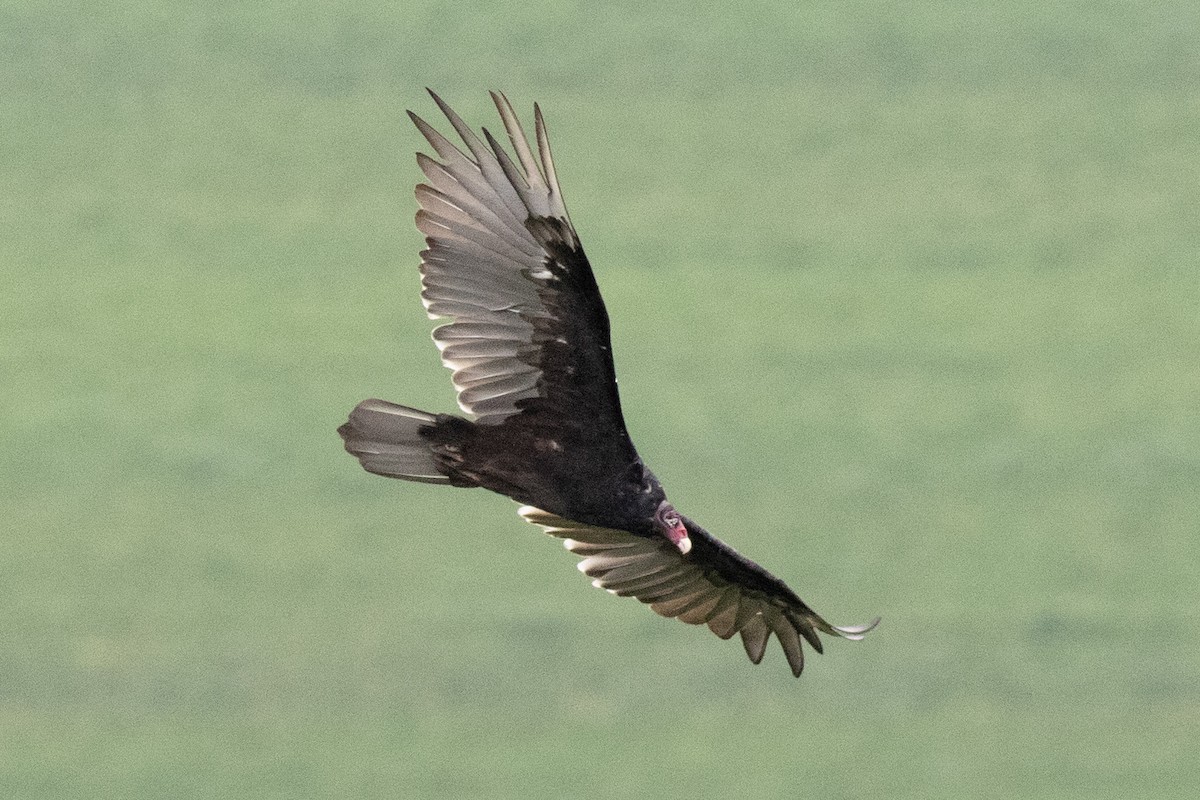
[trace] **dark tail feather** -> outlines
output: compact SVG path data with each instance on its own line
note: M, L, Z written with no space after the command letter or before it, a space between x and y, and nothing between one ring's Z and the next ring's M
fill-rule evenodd
M377 399L369 399L362 402L351 412L348 422L337 429L344 441L345 449L359 459L364 469L375 474L417 482L448 484L450 479L439 471L428 443L420 434L420 428L437 424L436 415Z

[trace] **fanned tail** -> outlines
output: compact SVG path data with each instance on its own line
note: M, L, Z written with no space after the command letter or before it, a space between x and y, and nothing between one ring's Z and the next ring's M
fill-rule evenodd
M375 474L416 482L448 484L450 479L439 471L429 444L420 434L421 428L436 425L437 419L434 415L411 408L377 399L369 399L360 403L351 413L348 421L338 429L347 451L359 459L364 469Z

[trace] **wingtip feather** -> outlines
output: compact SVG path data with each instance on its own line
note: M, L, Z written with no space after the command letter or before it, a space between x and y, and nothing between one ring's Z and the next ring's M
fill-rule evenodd
M834 634L846 639L856 641L862 640L866 635L877 627L881 621L881 617L877 617L869 623L860 625L842 626L830 626Z

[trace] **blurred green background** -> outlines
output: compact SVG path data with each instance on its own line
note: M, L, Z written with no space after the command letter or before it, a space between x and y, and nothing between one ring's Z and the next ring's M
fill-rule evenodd
M1200 6L1189 2L776 2L708 10L689 3L166 3L4 2L0 7L0 403L0 796L18 798L600 797L1191 798L1200 780L1200 503L1200 223ZM833 622L885 621L865 643L833 642L796 682L774 643L762 666L749 665L740 647L590 588L558 545L520 521L505 498L375 479L344 454L333 428L367 395L450 411L454 400L418 300L413 151L423 145L403 110L437 118L422 86L437 88L474 124L497 125L485 89L505 89L524 114L537 99L548 115L566 196L609 303L626 413L639 448L684 511L776 573Z

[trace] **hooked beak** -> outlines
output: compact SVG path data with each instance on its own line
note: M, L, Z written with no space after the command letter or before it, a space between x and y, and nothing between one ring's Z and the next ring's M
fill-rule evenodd
M684 555L688 554L691 549L691 542L686 527L681 520L664 532L666 536L679 550Z

